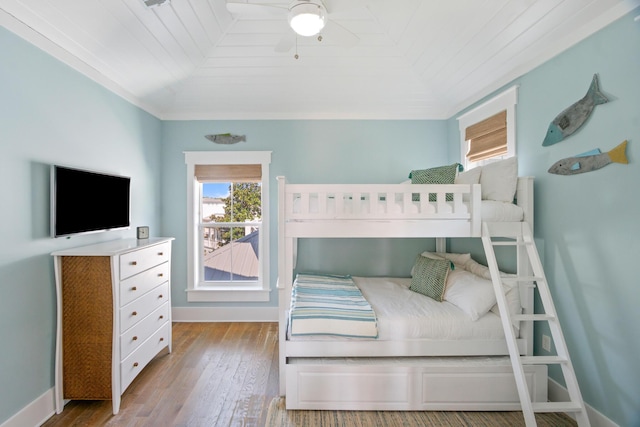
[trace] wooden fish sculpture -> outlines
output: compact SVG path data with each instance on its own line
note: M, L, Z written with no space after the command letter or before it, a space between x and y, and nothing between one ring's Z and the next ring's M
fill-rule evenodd
M246 141L246 135L235 135L228 133L225 134L205 135L205 138L215 143L228 145L229 144L234 144L242 141Z
M601 153L599 148L586 153L560 160L550 167L548 171L550 173L560 175L571 175L588 172L599 169L613 162L617 163L628 164L628 160L626 154L627 141L625 140L615 148L605 153Z
M549 126L546 136L542 144L544 146L549 146L558 143L578 130L587 120L592 113L596 105L607 103L609 101L607 97L600 92L597 74L594 74L590 87L586 95L581 99L560 113L552 122Z

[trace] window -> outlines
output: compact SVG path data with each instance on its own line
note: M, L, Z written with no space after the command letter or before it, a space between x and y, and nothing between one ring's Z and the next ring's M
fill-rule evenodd
M268 212L268 194L270 152L187 152L184 157L187 165L188 199L188 301L269 301Z
M476 167L496 159L512 157L516 155L515 138L515 107L517 103L517 86L514 86L492 99L470 111L458 117L461 140L461 162L466 170Z

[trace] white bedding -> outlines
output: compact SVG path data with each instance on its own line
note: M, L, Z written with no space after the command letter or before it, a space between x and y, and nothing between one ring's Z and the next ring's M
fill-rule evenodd
M504 334L499 317L491 312L481 317L476 321L471 321L468 315L454 305L446 301L438 302L428 297L409 290L411 279L407 278L387 278L353 277L354 281L373 308L378 319L379 340L418 339L462 339L475 338L482 339L503 338Z
M524 212L522 208L512 203L489 200L482 200L481 205L482 220L492 222L518 222L523 220ZM412 201L407 205L412 212L403 212L403 204L401 200L388 201L380 200L376 200L373 205L376 212L382 214L416 214L420 212L420 202ZM348 215L359 213L367 215L371 214L372 206L369 199L355 200L346 196L343 201L343 210L341 213ZM319 212L319 204L317 195L310 195L308 213L315 214ZM336 215L336 203L335 198L328 198L326 208L327 214ZM301 200L299 196L294 199L293 213L301 213ZM453 213L453 202L445 202L443 213ZM437 205L435 202L430 202L426 205L431 213L435 213ZM469 207L466 201L464 205L465 212L469 212Z
M353 280L372 307L376 315L378 323L378 340L400 340L423 339L451 340L462 339L498 339L503 338L504 334L499 317L491 311L475 321L471 320L467 314L454 305L446 301L438 302L428 297L409 290L411 279L407 278L386 278L360 277L354 276ZM289 333L289 339L298 340L334 340L337 338L319 336L313 337L291 338Z

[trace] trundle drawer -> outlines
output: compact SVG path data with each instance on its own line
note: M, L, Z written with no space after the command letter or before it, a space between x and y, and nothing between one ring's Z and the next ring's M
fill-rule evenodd
M121 362L120 368L121 382L121 393L123 393L133 380L148 363L157 355L159 351L168 346L170 330L171 325L168 323L163 326L129 356Z
M365 358L365 363L359 363L357 359L326 359L322 362L308 363L302 359L292 359L286 366L286 409L323 410L498 410L517 410L521 408L512 368L507 357L494 362L454 361L450 361L445 358L409 358L405 361ZM531 398L535 402L545 402L547 398L547 365L529 366L524 367Z
M170 254L170 243L163 243L132 252L126 253L120 256L120 279L124 279L131 276L146 270L154 266L168 261Z
M126 332L120 337L120 345L121 359L125 358L133 351L141 345L148 338L164 324L169 320L169 304L165 303L159 308L154 311Z
M168 282L166 282L157 287L120 309L120 332L123 333L146 317L148 315L157 308L169 300L169 293Z
M168 262L165 262L139 274L128 278L120 282L120 294L121 306L124 306L162 283L167 281L169 277L169 272L170 266Z

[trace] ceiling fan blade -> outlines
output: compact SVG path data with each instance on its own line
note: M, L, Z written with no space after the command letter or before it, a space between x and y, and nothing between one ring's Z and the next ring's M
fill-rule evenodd
M366 6L365 0L322 0L323 3L328 14L337 13L362 8Z
M296 40L296 34L292 31L286 31L283 35L279 42L278 42L274 48L275 52L284 53L288 52L294 47Z
M325 27L322 32L323 38L327 40L327 42L331 43L335 43L345 48L350 48L358 44L360 40L358 36L341 25L330 19L326 23Z
M228 0L226 4L228 10L231 14L236 15L261 16L269 15L274 16L284 16L288 11L287 5L269 4L248 3L241 1L230 1Z

